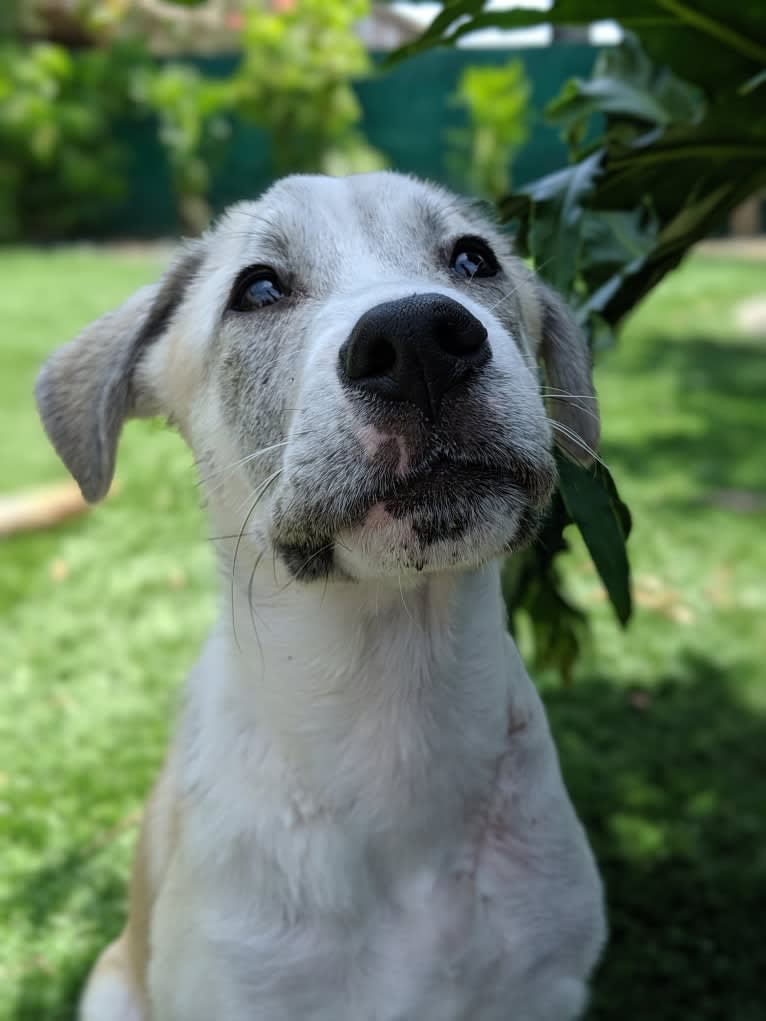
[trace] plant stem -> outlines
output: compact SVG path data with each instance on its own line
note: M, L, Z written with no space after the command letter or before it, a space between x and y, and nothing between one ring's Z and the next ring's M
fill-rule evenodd
M680 0L655 0L658 6L676 15L678 19L691 25L700 31L716 38L730 48L762 64L766 64L766 48L739 33L735 30L722 24L711 17L697 10L692 9Z

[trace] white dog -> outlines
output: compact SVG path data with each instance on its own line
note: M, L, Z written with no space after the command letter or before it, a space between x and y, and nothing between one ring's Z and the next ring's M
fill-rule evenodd
M190 677L177 736L147 808L134 871L127 928L100 958L84 993L80 1017L93 1021L564 1021L583 1011L587 980L604 941L602 894L591 852L564 788L544 711L506 630L498 559L529 541L555 482L553 434L576 455L597 445L597 428L588 355L563 306L510 252L507 240L468 203L412 178L386 173L339 179L294 176L279 183L257 201L236 206L203 239L186 245L159 284L144 289L51 357L39 377L37 395L47 433L90 501L108 491L122 422L129 416L162 414L181 431L201 466L207 503L219 543L222 592L219 621ZM540 358L557 397L545 408L537 375Z

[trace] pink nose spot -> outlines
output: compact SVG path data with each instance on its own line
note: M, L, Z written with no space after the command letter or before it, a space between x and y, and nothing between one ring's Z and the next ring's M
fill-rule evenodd
M397 468L397 473L402 476L409 468L409 456L404 439L401 435L382 432L372 425L366 424L359 428L356 434L367 457L372 461L383 444L392 440L396 442L399 453Z

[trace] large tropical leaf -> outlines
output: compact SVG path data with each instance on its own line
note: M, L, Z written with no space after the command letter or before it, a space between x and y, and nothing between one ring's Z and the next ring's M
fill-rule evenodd
M453 45L462 37L477 30L489 28L515 29L547 22L558 25L588 24L608 16L618 21L623 28L639 36L646 51L653 60L671 67L680 77L700 85L710 96L726 90L733 80L741 85L766 67L766 22L762 0L740 0L735 4L725 4L717 0L614 0L606 8L602 0L557 0L550 11L523 9L499 10L490 6L489 0L457 0L447 4L420 39L398 52L397 57L409 56L436 45Z
M592 131L594 114L602 118L606 130L587 145L581 159L565 170L533 182L500 202L501 214L516 221L519 247L544 270L549 259L557 268L562 244L576 257L568 275L560 271L550 280L562 289L578 308L585 328L601 322L613 328L680 260L692 245L718 226L727 213L766 181L766 118L762 113L763 100L757 89L741 95L733 91L705 103L695 89L649 63L634 40L630 39L596 63L591 82L572 81L548 109L550 120L561 125L577 150ZM565 202L568 216L561 220Z
M680 261L693 244L710 233L740 202L766 184L766 20L763 0L747 0L726 6L719 0L614 0L607 13L601 0L556 0L550 11L499 10L484 0L460 0L447 4L423 36L394 60L436 45L453 45L469 32L490 27L513 29L541 23L584 25L610 14L627 32L624 44L600 54L590 79L570 81L546 112L571 146L572 164L499 200L500 215L513 222L518 250L533 260L536 270L569 299L594 350L613 342L614 332L625 315ZM625 546L630 519L608 472L599 465L589 471L561 457L559 491L537 546L507 567L503 581L512 617L520 607L531 613L542 659L557 662L565 677L571 670L581 619L562 592L556 559L566 547L562 532L571 521L579 528L620 622L626 623L631 611L629 564Z

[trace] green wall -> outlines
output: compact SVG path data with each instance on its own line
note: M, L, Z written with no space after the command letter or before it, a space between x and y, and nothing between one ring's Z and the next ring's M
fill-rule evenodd
M364 112L363 129L370 143L383 151L393 168L440 181L458 190L467 190L464 178L449 156L449 134L466 126L465 113L451 101L461 72L468 65L496 65L517 58L522 60L532 88L531 138L514 163L514 184L519 184L564 165L567 153L556 132L543 123L541 112L548 100L557 94L566 78L588 75L597 51L588 45L560 45L514 51L436 50L387 70L377 58L378 74L355 85ZM103 223L103 236L155 236L179 231L168 170L163 153L156 140L154 125L148 122L121 124L117 130L128 146L130 189L124 200ZM268 135L251 126L235 120L226 150L214 167L211 199L215 213L237 199L256 196L273 179ZM226 75L235 63L237 57L219 57L192 61L211 75Z

